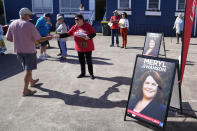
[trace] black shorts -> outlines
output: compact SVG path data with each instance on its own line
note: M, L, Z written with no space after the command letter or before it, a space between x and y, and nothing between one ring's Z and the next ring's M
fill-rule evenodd
M18 52L17 57L21 63L23 67L24 70L33 70L37 69L37 60L36 53L19 53Z
M45 47L48 43L49 45L49 41L47 40L48 41L40 42L41 47Z

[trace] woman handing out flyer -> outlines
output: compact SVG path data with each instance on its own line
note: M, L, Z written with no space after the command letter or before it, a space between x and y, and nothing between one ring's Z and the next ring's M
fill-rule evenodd
M79 76L76 78L80 78L85 77L85 72L86 74L85 68L85 64L87 61L88 67L88 69L90 76L91 79L95 79L93 72L92 55L92 51L94 50L94 46L93 39L96 35L96 34L92 26L84 21L84 19L83 15L79 14L75 16L75 23L76 23L67 33L59 34L55 35L54 37L58 38L62 38L72 36L74 36L75 45L75 49L78 53L78 56L81 68L81 72Z

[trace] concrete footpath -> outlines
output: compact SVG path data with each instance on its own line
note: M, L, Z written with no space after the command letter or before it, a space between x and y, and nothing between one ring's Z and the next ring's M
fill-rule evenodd
M80 68L78 60L77 53L74 49L74 43L73 38L69 38L67 42L68 52L68 57L66 61L60 61L58 54L59 50L55 40L50 41L51 48L46 51L52 57L44 61L38 61L38 69L33 72L33 77L40 79L38 86L34 88L37 92L35 96L27 97L22 97L23 83L24 73L21 68L13 51L13 44L5 40L8 50L4 56L0 56L0 131L142 131L159 130L134 119L127 118L128 120L124 121L125 108L127 102L136 54L142 54L145 36L128 36L128 42L127 49L124 49L116 47L109 47L111 41L110 36L102 36L102 34L98 34L94 39L95 46L95 50L93 53L93 61L95 80L91 80L87 70L86 73L87 77L79 79L75 78L80 74ZM165 131L197 131L197 80L197 38L192 38L191 41L184 77L182 88L183 109L194 110L193 112L185 110L189 115L185 116L179 115L175 117L172 115L168 117ZM181 53L181 44L176 44L176 37L165 37L166 49L167 58L177 59Z

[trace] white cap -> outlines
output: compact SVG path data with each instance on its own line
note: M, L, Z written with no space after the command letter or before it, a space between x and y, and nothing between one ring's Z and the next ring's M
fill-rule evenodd
M57 20L64 19L63 16L62 17L61 15L57 17Z
M116 10L114 10L113 13L118 13L118 11Z
M27 8L21 8L19 12L20 17L21 16L26 15L32 15L32 12Z

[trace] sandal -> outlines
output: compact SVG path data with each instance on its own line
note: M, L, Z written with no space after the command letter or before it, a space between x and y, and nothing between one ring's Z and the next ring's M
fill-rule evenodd
M38 91L34 90L35 91L28 90L28 92L26 93L23 92L23 96L32 96Z
M35 79L37 80L33 80L33 82L29 85L32 87L34 87L39 80L40 79Z

